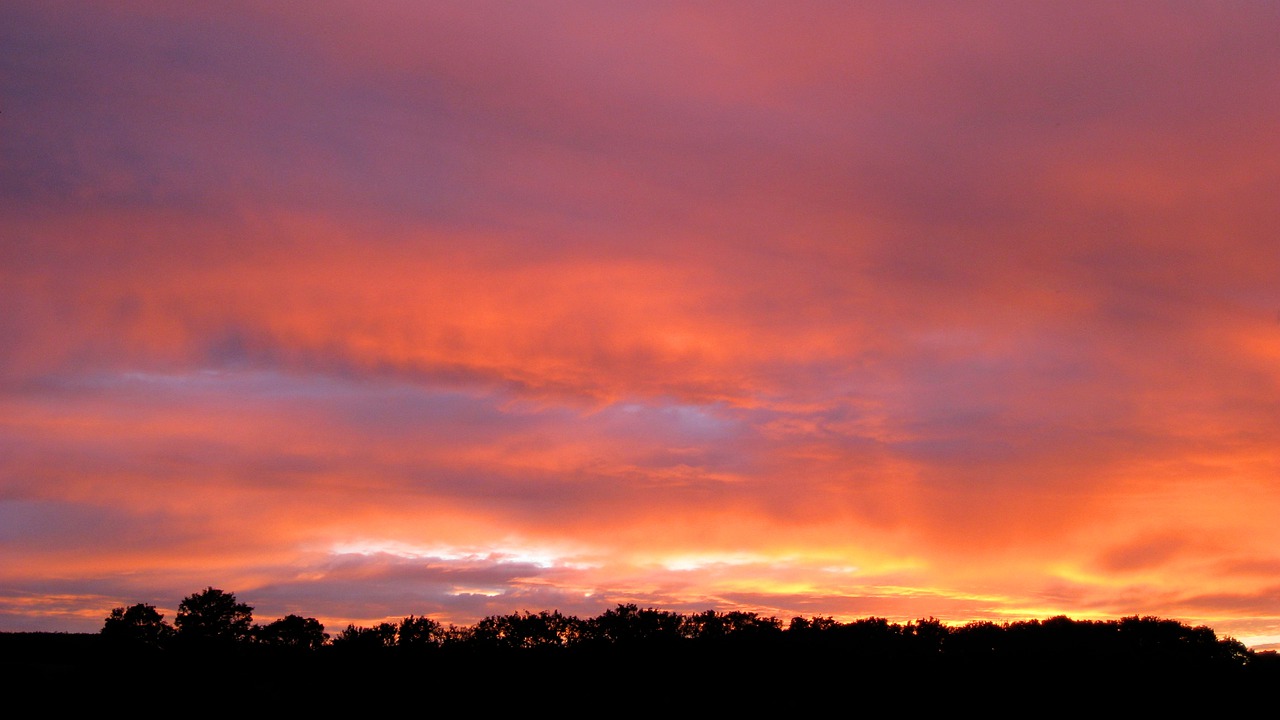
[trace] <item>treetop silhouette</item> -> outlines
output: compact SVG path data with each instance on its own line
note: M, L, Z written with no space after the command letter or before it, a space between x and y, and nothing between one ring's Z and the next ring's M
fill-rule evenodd
M252 624L252 607L236 600L235 595L210 586L204 590L190 595L181 601L175 620L178 639L191 642L227 644L243 642L251 638Z
M998 624L985 620L952 627L933 617L900 624L875 616L842 623L830 617L793 617L785 627L778 619L751 612L709 610L688 615L625 603L586 619L555 611L523 612L487 616L470 627L445 626L435 619L413 615L368 627L350 625L331 639L317 619L291 614L265 625L253 625L252 608L231 593L210 586L181 600L173 629L153 606L142 604L112 609L100 634L117 645L188 650L231 648L281 648L336 657L472 657L534 655L540 657L656 656L691 651L689 657L848 665L922 667L922 663L947 667L1162 668L1234 671L1254 663L1274 667L1273 657L1251 651L1233 638L1219 638L1212 629L1149 616L1100 621L1076 621L1064 616Z

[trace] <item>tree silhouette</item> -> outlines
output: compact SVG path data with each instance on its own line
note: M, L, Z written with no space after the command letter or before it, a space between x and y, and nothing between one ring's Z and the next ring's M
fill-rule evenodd
M522 649L537 648L563 648L577 643L581 635L582 623L577 617L562 615L558 610L553 612L542 611L536 614L525 612L499 616L490 616L483 619L474 626L471 638L473 643L494 648Z
M756 637L781 631L781 623L775 618L762 616L753 612L733 611L726 613L719 613L713 610L708 610L701 613L682 618L682 633L685 637L707 641L711 641L728 637L742 638L748 636Z
M265 625L254 628L254 635L260 643L270 646L303 650L316 650L325 644L329 637L321 623L315 619L291 614Z
M163 615L150 605L139 603L127 608L121 607L114 608L104 622L101 635L111 641L123 644L144 647L162 647L173 635L173 628L163 621Z
M394 647L397 642L397 626L391 623L384 622L372 628L367 628L351 624L344 630L333 638L333 646L348 651L364 652Z
M945 644L951 629L935 618L931 617L926 619L919 619L903 628L904 637L912 639L911 646L916 653L926 656L934 656L943 652Z
M208 587L203 591L190 595L180 603L175 620L177 636L185 641L207 644L231 644L248 640L252 629L252 606L237 601L235 595L212 587Z
M1181 704L1193 691L1208 699L1216 688L1271 691L1280 675L1280 655L1253 652L1232 638L1219 638L1212 629L1154 617L1127 617L1120 620L1073 620L1066 616L996 624L985 620L954 627L930 616L900 625L878 616L843 623L828 617L793 617L785 630L779 620L752 612L711 610L687 615L624 603L585 620L547 611L491 615L470 626L443 625L431 618L412 616L368 628L349 626L329 641L319 620L292 614L263 626L252 626L252 608L222 590L209 587L182 600L173 629L151 605L114 608L104 620L101 643L73 652L43 639L38 647L22 634L0 633L0 657L28 657L32 663L78 663L86 682L124 686L142 666L188 696L207 674L189 673L180 659L233 659L248 672L268 673L277 684L262 691L274 697L310 683L327 689L334 682L416 678L425 671L457 688L492 688L495 676L516 683L510 697L532 696L568 676L577 677L599 692L616 693L620 679L657 688L670 677L690 676L719 703L727 698L720 690L748 675L777 678L786 687L835 688L851 681L867 692L879 691L916 702L917 680L932 681L934 698L969 697L991 677L1000 677L1012 687L1085 701L1140 689L1145 702L1159 692ZM131 662L112 662L106 681L87 674L112 653ZM754 689L731 697L754 708L762 695ZM137 649L168 646L162 653Z
M815 616L811 618L796 616L791 619L788 626L788 632L803 634L816 634L829 631L841 625L829 616Z
M684 617L676 613L649 608L641 609L636 604L620 604L615 608L585 622L586 632L591 640L617 646L621 645L667 643L680 639Z
M444 637L444 630L438 622L426 617L416 617L411 615L402 620L397 633L397 643L400 647L417 648L435 647L440 645Z

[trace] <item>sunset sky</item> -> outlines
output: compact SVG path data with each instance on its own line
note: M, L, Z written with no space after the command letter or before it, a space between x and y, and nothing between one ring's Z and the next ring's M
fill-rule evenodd
M210 585L235 593L264 622L292 613L318 617L330 631L416 614L459 624L523 609L592 616L625 602L682 612L741 609L775 616L1012 621L1064 614L1083 620L1150 614L1206 625L1256 646L1280 641L1280 10L1276 2L597 2L78 2L7 0L0 7L0 630L97 631L113 606L153 603L171 620L181 598Z

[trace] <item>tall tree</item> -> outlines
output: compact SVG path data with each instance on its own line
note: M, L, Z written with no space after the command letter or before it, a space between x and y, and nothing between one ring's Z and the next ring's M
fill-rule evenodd
M177 636L184 640L205 643L232 643L241 642L249 638L252 628L252 606L237 601L236 595L208 586L205 590L190 595L180 603L175 620Z

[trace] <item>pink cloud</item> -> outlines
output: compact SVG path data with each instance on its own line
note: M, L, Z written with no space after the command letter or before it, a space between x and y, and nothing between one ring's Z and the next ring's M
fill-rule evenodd
M5 98L0 197L0 512L6 513L4 622L90 627L107 603L175 598L212 582L263 600L272 612L322 612L336 623L420 612L461 619L546 602L586 614L627 598L689 610L716 603L784 613L1013 618L1044 613L1184 613L1258 635L1275 624L1262 567L1274 560L1276 359L1280 358L1275 145L1275 16L1261 4L1222 9L1075 3L1043 7L684 5L321 4L304 13L243 3L202 11L141 2L124 7L15 5L0 12L0 80ZM484 548L554 549L564 565L508 562ZM351 544L421 549L407 556L340 552ZM472 548L465 562L427 550Z

